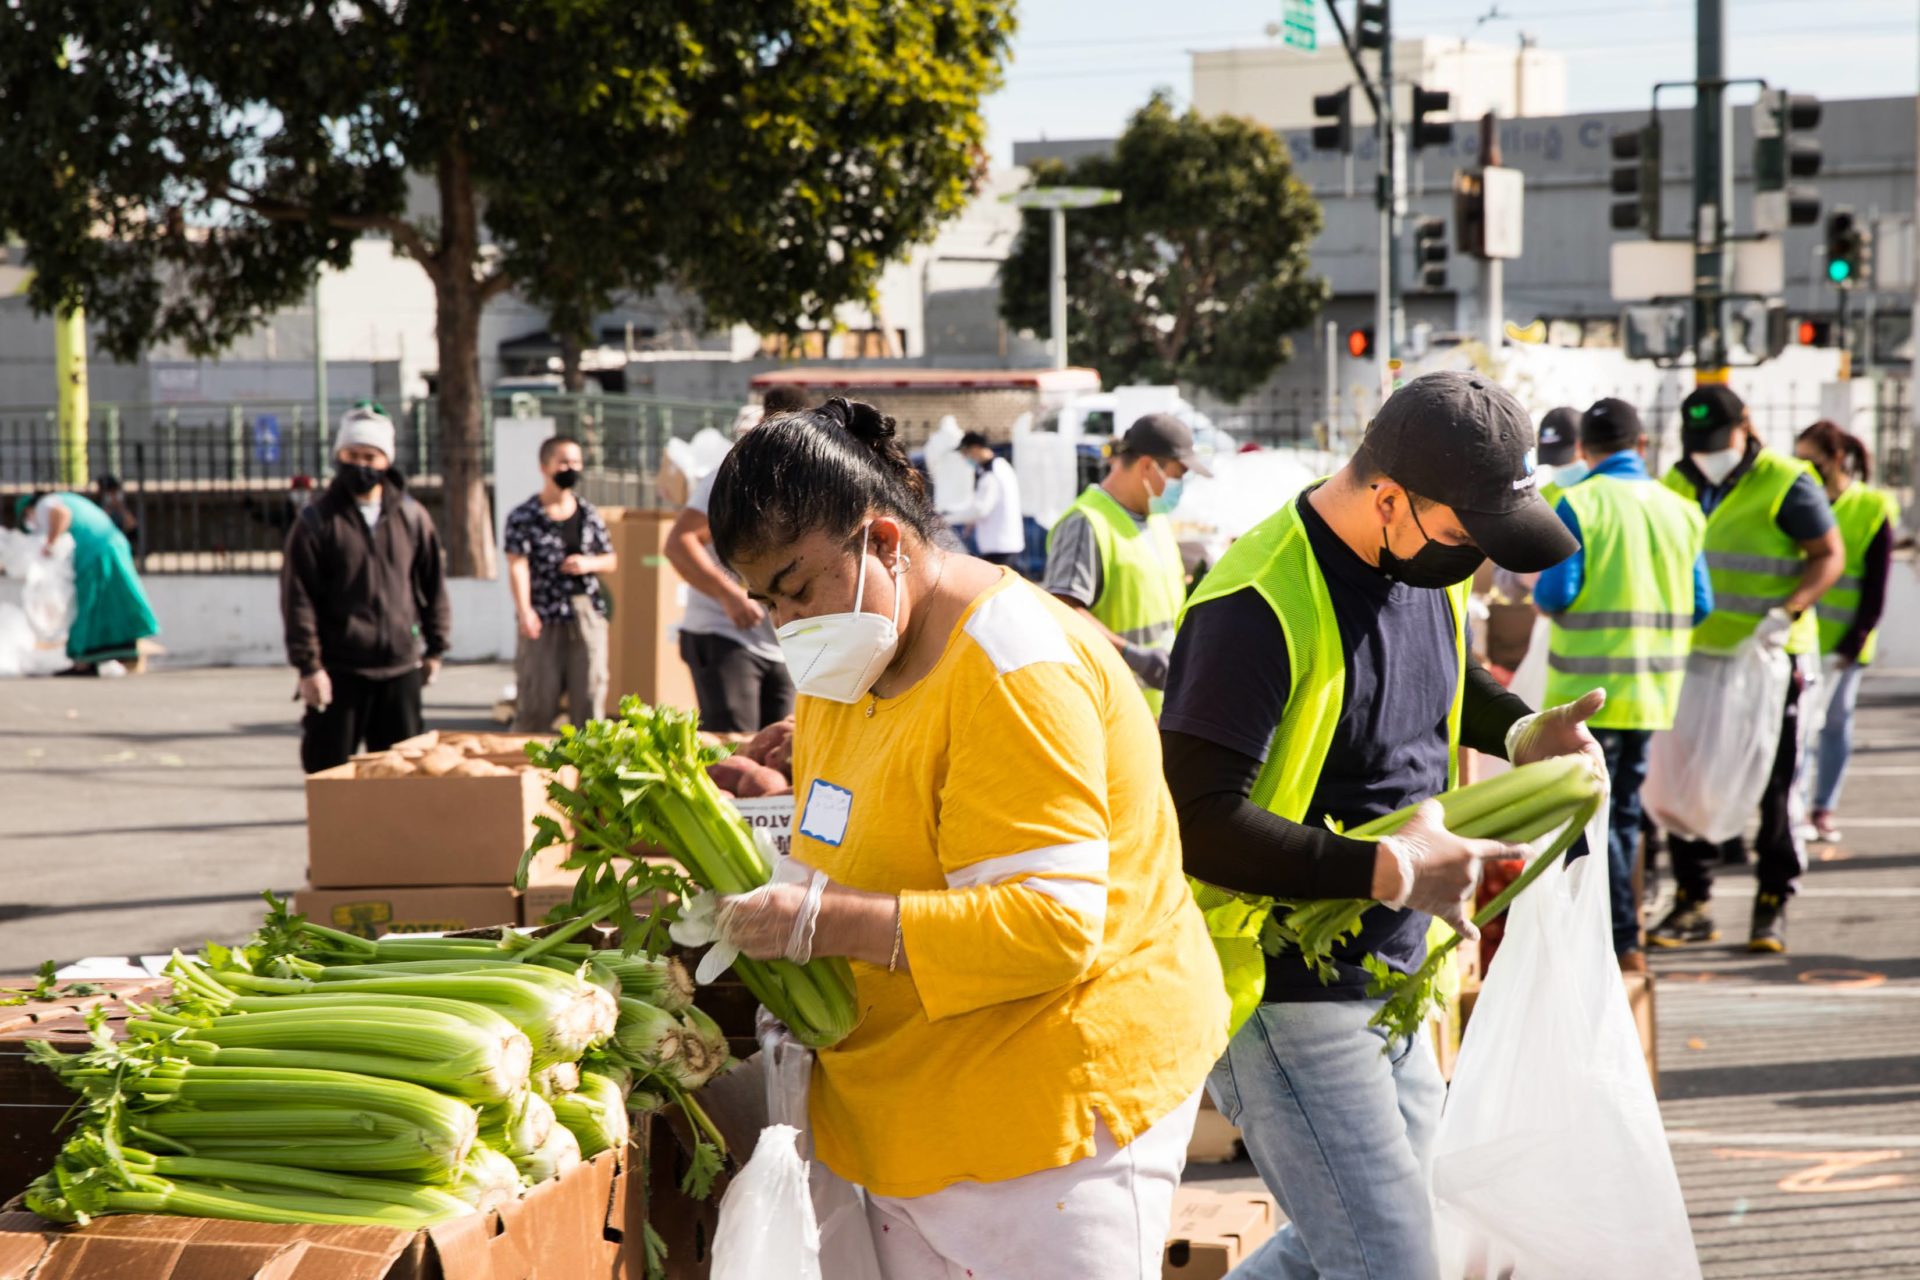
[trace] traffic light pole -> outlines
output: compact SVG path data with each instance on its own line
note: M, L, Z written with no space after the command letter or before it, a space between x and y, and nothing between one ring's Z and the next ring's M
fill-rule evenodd
M1696 383L1725 382L1727 375L1728 350L1722 327L1723 300L1731 284L1726 236L1732 193L1732 173L1727 161L1728 126L1727 93L1724 65L1726 24L1723 0L1697 0L1697 97L1693 115L1695 232L1694 237L1693 339Z
M1380 157L1377 196L1379 211L1380 256L1375 332L1380 394L1383 401L1392 391L1391 361L1403 343L1403 316L1399 296L1397 238L1395 234L1396 158L1394 140L1394 85L1392 69L1392 33L1389 7L1386 14L1379 54L1380 89L1376 113L1376 126Z

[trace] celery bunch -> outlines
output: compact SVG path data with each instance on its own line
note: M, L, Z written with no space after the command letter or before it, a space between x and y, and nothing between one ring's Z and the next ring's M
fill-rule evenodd
M1584 759L1562 757L1515 768L1499 776L1438 795L1448 830L1463 837L1530 843L1557 832L1557 836L1508 887L1474 916L1476 928L1492 921L1575 842L1606 797L1605 785ZM1338 976L1331 951L1360 932L1363 914L1379 904L1371 899L1282 900L1277 899L1261 933L1262 946L1271 954L1298 953L1325 983ZM1459 934L1430 950L1425 962L1411 975L1391 970L1375 955L1362 961L1372 979L1368 994L1388 998L1372 1022L1395 1035L1411 1035L1422 1026L1433 1004L1441 964L1460 940ZM1376 839L1393 834L1413 818L1419 806L1415 804L1344 833L1356 839Z
M571 846L565 867L580 873L572 904L575 920L520 953L523 960L541 956L590 923L608 919L620 927L631 951L659 952L661 927L676 917L672 907L637 915L633 905L664 893L683 897L695 886L726 895L745 893L767 882L772 870L745 824L705 771L726 752L699 744L694 716L677 710L652 707L631 696L622 701L619 716L567 730L553 744L528 743L529 759L555 776L547 792L566 818L567 827L547 815L537 819L538 832L519 869L522 888L534 856L550 846ZM851 1031L857 1017L850 970L841 958L822 958L803 966L740 957L733 966L755 997L809 1046L831 1046ZM687 874L646 863L631 852L649 844L672 850Z

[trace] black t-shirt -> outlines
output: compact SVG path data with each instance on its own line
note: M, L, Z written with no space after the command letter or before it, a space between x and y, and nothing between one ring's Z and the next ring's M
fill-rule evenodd
M562 544L568 555L581 554L583 547L586 511L585 503L577 503L572 515L557 525Z
M1345 660L1346 680L1340 717L1304 822L1317 827L1331 820L1350 828L1445 791L1448 772L1447 720L1459 675L1451 604L1444 591L1397 584L1360 559L1331 530L1302 493L1295 503L1326 582ZM1264 760L1286 704L1290 677L1284 634L1271 607L1250 588L1191 608L1175 642L1161 723L1162 730L1191 735ZM1429 915L1377 907L1366 915L1360 935L1334 952L1339 977L1328 987L1294 954L1268 958L1267 997L1271 1002L1361 997L1370 980L1360 960L1375 953L1394 969L1411 972L1424 958Z

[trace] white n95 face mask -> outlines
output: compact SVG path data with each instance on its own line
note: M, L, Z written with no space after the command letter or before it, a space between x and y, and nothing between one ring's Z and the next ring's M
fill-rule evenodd
M1697 452L1687 456L1711 486L1720 486L1744 457L1744 450L1728 448L1709 452Z
M891 570L894 581L894 605L892 618L863 612L865 565L870 526L864 527L856 596L852 611L798 619L777 629L776 636L797 692L850 705L865 696L896 651L899 641L897 625L900 596L900 579L907 567L907 557L898 554Z

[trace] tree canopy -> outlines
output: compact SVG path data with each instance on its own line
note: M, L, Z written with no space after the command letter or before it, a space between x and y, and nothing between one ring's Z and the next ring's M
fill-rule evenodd
M1326 282L1310 275L1307 246L1322 225L1319 205L1293 173L1287 145L1267 128L1235 117L1176 114L1165 94L1156 94L1132 119L1110 153L1034 164L1032 186L1102 186L1122 191L1122 203L1070 212L1067 217L1068 335L1074 361L1097 368L1107 383L1191 383L1233 401L1258 387L1292 354L1288 334L1309 322L1327 298ZM1009 325L1045 334L1048 327L1049 236L1046 213L1030 211L1012 255L1002 270L1001 311Z
M35 267L29 298L39 310L83 304L109 352L126 359L166 338L211 355L305 291L319 265L345 266L358 236L387 235L433 279L438 306L439 406L449 508L448 544L456 572L490 572L492 543L479 450L478 314L488 299L516 285L566 328L583 327L618 294L671 281L698 296L711 320L789 332L871 292L883 267L961 206L975 183L984 135L978 101L997 84L1014 22L1009 0L364 0L315 5L309 0L147 0L138 6L75 0L9 0L0 16L0 232L24 243ZM409 207L408 174L431 175L438 208Z

